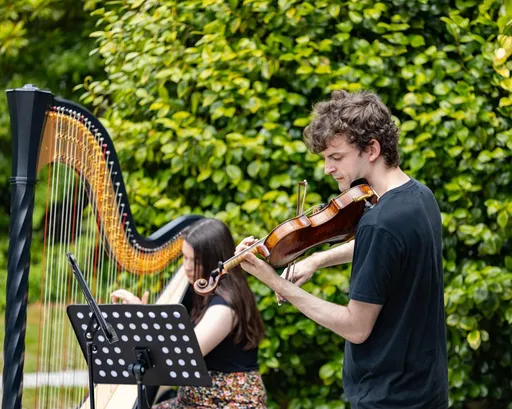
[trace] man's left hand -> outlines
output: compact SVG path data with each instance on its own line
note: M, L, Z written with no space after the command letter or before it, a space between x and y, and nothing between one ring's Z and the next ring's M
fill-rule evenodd
M277 277L277 274L273 267L271 266L263 260L260 259L251 253L247 253L243 256L245 261L241 263L241 267L247 272L257 278L261 281L270 286L271 281Z

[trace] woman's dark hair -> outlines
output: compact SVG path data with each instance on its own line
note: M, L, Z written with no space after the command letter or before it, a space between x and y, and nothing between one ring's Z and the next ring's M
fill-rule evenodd
M337 90L332 93L330 101L317 103L313 108L314 120L304 129L304 140L309 149L315 153L319 153L327 149L327 145L333 138L341 136L346 138L348 143L356 146L360 153L365 151L374 138L380 143L381 153L388 167L399 167L399 156L398 145L399 131L391 116L391 112L375 93L368 91L361 91L352 93L342 90Z
M215 293L223 298L235 312L235 321L232 334L235 343L244 345L245 350L257 348L265 334L264 325L256 304L255 298L248 285L245 272L239 267L230 269L230 275L220 281ZM233 238L227 226L218 219L204 219L193 224L185 234L183 239L194 249L195 263L194 281L200 278L209 279L210 273L216 269L219 261L225 261L234 256L235 246ZM194 293L192 305L191 318L196 324L201 319L207 308L211 295L207 297L200 296Z

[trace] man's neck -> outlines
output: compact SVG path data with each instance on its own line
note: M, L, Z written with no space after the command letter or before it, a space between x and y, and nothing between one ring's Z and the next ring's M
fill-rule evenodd
M383 195L387 192L402 185L406 183L410 180L410 177L401 170L400 167L393 168L389 168L385 166L380 166L373 169L372 175L369 175L367 179L369 183L379 196Z

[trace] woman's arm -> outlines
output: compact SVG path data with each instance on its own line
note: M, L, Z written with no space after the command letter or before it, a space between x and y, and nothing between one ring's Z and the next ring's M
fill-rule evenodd
M194 330L203 356L205 356L224 340L231 332L233 328L235 315L233 309L226 305L213 305L207 309L199 323L195 326ZM149 296L149 291L143 295L142 300L127 290L120 289L113 292L111 296L113 302L121 302L124 304L147 304Z
M205 356L224 340L232 331L235 317L233 309L225 305L213 305L207 309L202 318L196 326L194 330L203 356Z

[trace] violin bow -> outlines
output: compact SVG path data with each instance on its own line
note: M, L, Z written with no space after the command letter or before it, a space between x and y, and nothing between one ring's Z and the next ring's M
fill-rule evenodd
M304 204L306 199L307 189L308 184L306 179L297 183L297 196L296 217L300 216L304 214ZM296 261L294 260L287 265L285 279L288 280L291 278L293 279L294 275L295 265ZM304 186L304 189L301 200L301 186ZM278 307L283 303L280 301L278 301ZM290 273L291 270L291 275Z

